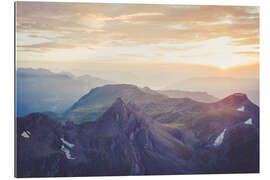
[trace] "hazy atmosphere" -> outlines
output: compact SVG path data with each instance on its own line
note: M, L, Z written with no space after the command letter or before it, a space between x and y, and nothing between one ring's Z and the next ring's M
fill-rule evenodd
M17 44L16 56L17 60L17 68L24 67L29 68L44 68L56 72L69 72L77 76L86 74L117 83L135 84L142 87L146 86L156 89L166 89L170 87L174 89L182 88L173 85L190 78L213 77L225 77L241 79L259 79L259 7L209 6L150 5L128 4L102 4L68 3L42 3L20 2L17 5L17 13L16 26L17 36L16 40ZM257 90L258 86L249 88ZM186 90L200 90L190 88ZM200 89L206 91L208 89ZM221 94L224 96L229 94Z
M128 175L146 175L228 173L259 173L259 85L260 71L259 7L251 6L225 6L122 4L43 2L16 2L16 97L17 129L17 177L56 177Z

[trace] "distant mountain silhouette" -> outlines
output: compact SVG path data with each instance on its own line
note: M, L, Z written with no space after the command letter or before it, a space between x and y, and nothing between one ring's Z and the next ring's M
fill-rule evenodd
M38 112L51 111L57 113L61 113L69 107L80 97L84 94L90 89L99 86L110 83L111 82L87 75L85 76L76 77L69 73L54 73L48 70L44 69L18 68L16 72L16 95L17 105L16 103L17 116L24 116L30 113L34 112Z
M161 94L167 95L168 97L173 98L188 98L192 99L196 101L203 102L215 102L219 100L219 99L211 95L210 95L206 92L185 91L177 90L159 90L158 92Z
M258 105L259 105L259 79L238 78L226 77L195 77L189 79L174 83L165 88L168 89L178 90L193 91L204 91L211 94L212 95L219 98L223 98L231 94L239 92L246 93L252 101L254 103Z

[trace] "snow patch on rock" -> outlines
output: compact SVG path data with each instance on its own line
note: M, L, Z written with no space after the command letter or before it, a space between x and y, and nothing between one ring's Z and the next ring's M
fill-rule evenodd
M24 132L20 135L25 138L30 138L31 133L29 131L25 132L27 131L22 131Z
M237 112L238 111L244 112L245 111L245 107L244 106L240 106L242 107L237 108Z
M72 148L75 146L74 144L70 143L63 138L60 138L61 140L67 147Z
M222 144L226 130L225 128L216 139L213 144L213 146L217 147L218 146Z
M250 118L244 122L244 124L251 125L253 124L252 119L253 118Z
M71 156L70 150L68 149L63 145L61 145L61 149L65 154L67 159L71 159L69 160L75 159L75 158Z

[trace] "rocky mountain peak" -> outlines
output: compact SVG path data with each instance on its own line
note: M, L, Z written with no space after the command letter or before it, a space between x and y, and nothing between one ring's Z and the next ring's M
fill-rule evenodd
M119 96L112 105L114 107L120 107L125 106L125 104L121 98Z
M249 100L246 94L242 93L236 93L234 94L233 94L227 97L220 101L223 103L231 106L237 106L245 104L249 102Z

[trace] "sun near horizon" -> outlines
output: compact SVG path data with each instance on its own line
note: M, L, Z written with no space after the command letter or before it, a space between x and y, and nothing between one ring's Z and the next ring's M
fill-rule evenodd
M112 63L116 62L125 63L174 63L197 64L213 66L226 70L231 67L259 62L259 7L243 6L213 6L177 5L122 4L82 3L22 2L16 2L16 54L17 62L25 67L26 61L31 68L31 64L57 62L65 64L64 62L87 62Z

